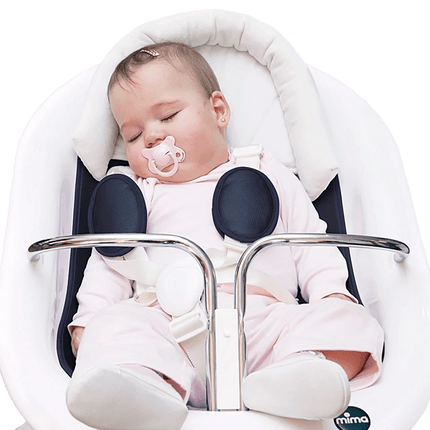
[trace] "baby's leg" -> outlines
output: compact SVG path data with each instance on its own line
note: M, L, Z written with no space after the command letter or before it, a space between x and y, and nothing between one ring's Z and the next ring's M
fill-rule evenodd
M341 351L327 350L325 351L320 351L327 359L336 363L340 365L345 371L350 381L356 377L362 370L370 355L368 352L350 351Z
M347 406L350 385L352 389L359 389L372 384L379 377L383 339L382 329L363 307L350 302L334 298L321 300L311 304L297 306L274 303L258 308L255 303L264 300L250 297L247 304L248 317L245 325L250 374L243 386L244 402L253 405L249 408L278 415L298 418L315 419L326 418L342 412L340 409ZM309 350L322 352L328 359L321 354L300 353ZM262 388L263 383L266 388L263 394Z
M67 405L70 412L76 419L91 427L102 429L141 430L179 430L187 416L188 410L182 398L174 389L152 370L142 368L143 371L136 372L128 366L118 365L120 366L102 366L89 369L77 379L73 379L67 390L66 397Z
M84 332L79 349L76 368L67 391L67 404L72 415L89 426L99 428L120 428L124 430L132 430L179 429L186 417L187 410L185 403L189 396L192 382L195 377L195 373L184 353L170 334L169 317L157 308L146 308L131 299L111 306L99 312L90 322Z
M136 365L145 367L153 370L176 382L185 391L188 398L195 373L186 355L171 335L169 327L170 317L156 307L146 307L130 299L105 308L93 317L85 330L81 341L73 377L76 378L90 368L108 365Z
M351 388L355 390L364 388L372 384L378 379L381 368L381 360L384 337L382 328L363 306L348 301L332 298L323 299L311 304L297 305L287 305L278 302L264 303L268 299L249 296L247 303L247 315L245 325L247 339L248 365L249 373L258 370L280 361L291 354L306 350L321 351L329 359L341 365L345 370L351 380ZM262 301L262 305L255 302Z
M143 366L136 364L129 364L125 365L122 365L123 368L128 368L133 371L147 376L153 379L158 380L160 377L175 389L181 396L184 401L187 396L187 392L175 381L158 372Z

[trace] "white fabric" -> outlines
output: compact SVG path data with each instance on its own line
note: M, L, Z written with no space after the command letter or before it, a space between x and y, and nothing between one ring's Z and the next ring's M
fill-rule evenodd
M240 57L239 63L223 62L225 75L218 76L222 85L226 83L226 94L230 97L238 122L233 118L231 124L231 136L236 144L238 136L247 136L245 144L262 143L277 156L289 146L287 140L274 152L270 144L273 137L281 138L286 135L285 124L293 150L294 159L285 160L285 156L280 158L286 164L295 165L301 180L310 197L314 199L325 189L337 172L337 163L332 148L331 134L328 128L314 82L306 65L287 41L274 29L248 16L224 11L199 11L170 17L147 23L137 28L117 43L99 66L90 85L80 122L74 136L74 148L95 178L100 179L105 175L108 162L112 158L118 135L118 130L110 110L107 95L108 81L117 64L128 55L141 47L155 42L176 41L187 43L194 47L206 45L202 50L210 62L221 64L216 60L225 56L232 57L231 52L220 54L220 49L208 50L207 46L217 45L250 54L251 58ZM265 68L270 72L269 79L259 79ZM255 63L252 69L244 68L241 61ZM116 149L117 156L124 155L121 146ZM259 70L257 62L264 66L263 71ZM285 121L279 114L279 105ZM282 135L277 132L284 127Z

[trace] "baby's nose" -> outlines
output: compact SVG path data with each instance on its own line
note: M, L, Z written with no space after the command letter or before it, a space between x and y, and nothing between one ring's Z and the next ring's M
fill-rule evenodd
M146 141L145 142L145 148L151 149L160 144L165 139L159 138L155 139L150 139Z
M145 141L144 141L146 149L147 148L151 148L157 145L162 142L165 138L160 134L153 133L145 136Z
M146 148L150 148L155 146L164 141L167 136L163 133L164 132L156 127L151 127L150 129L146 130L144 143Z

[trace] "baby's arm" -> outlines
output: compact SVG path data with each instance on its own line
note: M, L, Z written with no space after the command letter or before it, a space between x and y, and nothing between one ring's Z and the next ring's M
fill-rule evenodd
M338 249L333 247L306 246L308 247L292 247L291 252L296 265L299 283L303 298L307 301L318 300L323 298L334 297L345 300L356 301L346 288L348 273L345 261ZM305 190L299 180L284 166L273 157L269 164L276 176L281 208L280 212L284 230L289 233L325 233L326 225L320 218Z
M77 354L79 347L80 342L85 328L80 326L73 326L75 327L71 327L71 331L72 339L71 338L72 352L76 358Z
M110 305L132 297L133 293L130 281L109 267L98 252L93 250L91 257L88 261L83 280L78 292L77 297L79 305L78 310L68 328L72 338L72 349L75 353L79 348L79 344L85 327L91 319L97 312Z

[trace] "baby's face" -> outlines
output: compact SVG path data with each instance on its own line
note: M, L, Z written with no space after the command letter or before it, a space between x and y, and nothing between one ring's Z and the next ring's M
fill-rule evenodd
M138 69L133 76L134 84L122 81L114 86L110 93L110 102L113 115L116 120L125 143L126 152L131 169L140 177L157 177L165 182L186 182L204 175L228 160L228 152L225 137L225 128L228 122L230 113L228 105L222 93L214 92L209 99L194 81L186 74L163 61L157 60ZM177 173L166 178L150 172L147 158L143 157L142 149L151 148L163 142L168 136L174 136L175 144L185 152L185 160L179 164ZM167 166L163 171L168 172L173 166Z

